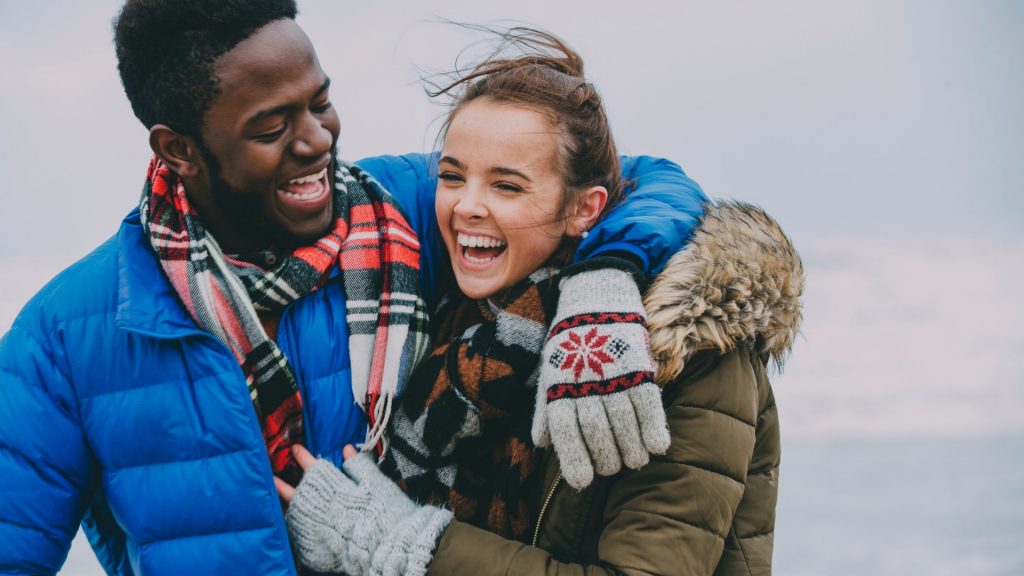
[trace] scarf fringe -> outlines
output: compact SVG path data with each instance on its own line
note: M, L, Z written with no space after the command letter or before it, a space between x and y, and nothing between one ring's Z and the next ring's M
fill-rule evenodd
M378 398L373 410L372 422L368 427L365 441L359 448L361 451L368 452L379 446L381 455L387 450L387 440L385 436L396 398L396 394L392 392L382 392Z

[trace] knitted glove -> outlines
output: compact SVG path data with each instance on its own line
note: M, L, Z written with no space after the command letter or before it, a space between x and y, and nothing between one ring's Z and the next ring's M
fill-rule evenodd
M563 476L572 487L582 489L592 482L595 469L599 475L612 475L619 471L622 464L635 470L649 462L649 453L662 454L668 449L670 440L660 390L653 380L655 366L649 350L645 314L640 293L629 265L625 262L593 270L595 264L561 281L561 294L556 314L542 354L532 434L535 445L542 446L553 445L559 459ZM611 259L605 259L600 265L608 266Z
M286 521L301 564L318 572L356 574L421 576L426 573L438 540L452 518L451 511L431 506L419 505L410 500L393 481L380 472L368 453L360 453L343 464L344 474L328 461L321 459L305 473L286 512Z

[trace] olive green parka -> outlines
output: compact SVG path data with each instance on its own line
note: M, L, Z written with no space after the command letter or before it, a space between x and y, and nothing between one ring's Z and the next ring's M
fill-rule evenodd
M780 455L778 416L765 366L772 360L779 364L789 350L801 320L800 301L804 278L801 260L777 224L756 207L737 203L710 205L689 246L674 257L652 285L645 298L652 350L658 362L657 381L661 384L671 438L670 449L639 470L625 470L612 477L601 477L579 492L561 479L557 458L550 449L543 458L543 488L537 496L535 533L530 546L454 520L439 541L429 575L597 575L601 574L770 575Z

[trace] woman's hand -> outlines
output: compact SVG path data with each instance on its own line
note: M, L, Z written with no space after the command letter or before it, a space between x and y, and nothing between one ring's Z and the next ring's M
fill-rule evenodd
M292 446L292 451L296 460L304 472L317 463L317 460L306 448L297 444ZM294 498L295 488L280 478L275 476L274 481L281 500L289 505ZM357 450L351 445L346 445L343 450L343 457L346 461L358 454Z
M655 363L649 350L645 311L632 265L615 258L598 258L564 270L558 307L542 354L532 432L534 444L541 447L553 445L558 457L563 476L572 487L581 490L591 483L595 475L610 476L618 473L622 465L635 470L649 463L649 454L664 454L671 443L660 389L654 382Z
M380 472L370 454L358 452L349 444L343 449L344 464L341 471L326 459L317 459L301 446L293 446L293 452L304 473L302 480L295 489L277 477L275 483L282 500L287 503L286 522L298 558L302 566L325 573L374 574L420 576L425 574L438 540L452 518L450 511L430 506L420 505L410 500L392 480Z

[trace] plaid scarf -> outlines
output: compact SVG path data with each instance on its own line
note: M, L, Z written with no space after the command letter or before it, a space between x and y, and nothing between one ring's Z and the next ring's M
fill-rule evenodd
M375 446L381 437L395 399L428 345L425 308L418 289L419 241L390 195L360 168L335 161L333 227L315 243L297 248L270 270L226 257L191 206L181 179L156 157L150 165L140 205L142 225L168 278L196 324L229 346L242 370L262 429L274 473L295 485L302 475L289 447L304 443L302 402L294 372L282 352L261 326L258 311L279 313L285 306L324 285L335 265L340 266L345 293L353 394L370 421L365 446Z
M448 505L458 519L509 538L527 541L531 523L531 505L538 488L540 452L532 443L530 431L535 401L536 376L547 329L557 294L553 268L542 268L513 288L497 304L460 298L442 303L435 342L442 342L416 371L390 425L391 440L380 467L412 497L420 502Z

